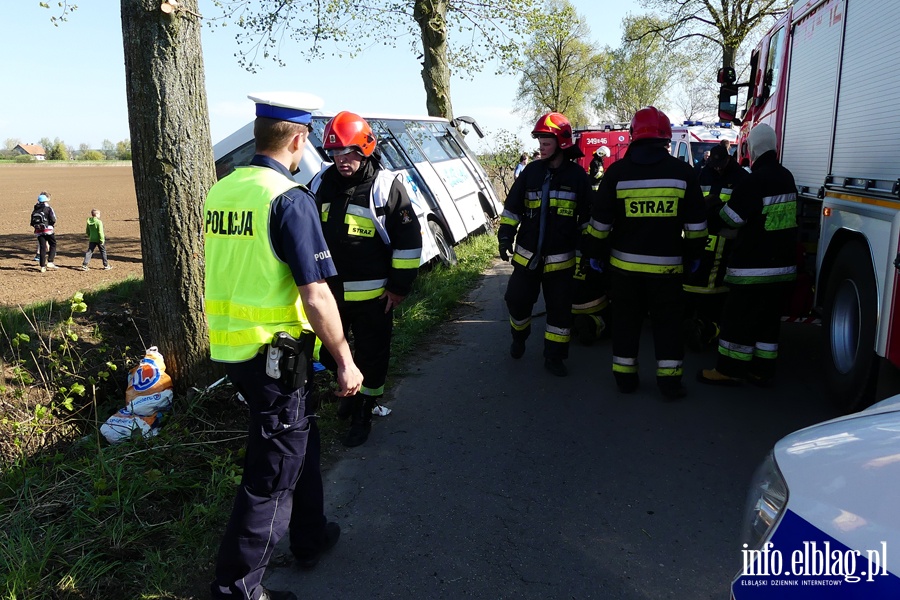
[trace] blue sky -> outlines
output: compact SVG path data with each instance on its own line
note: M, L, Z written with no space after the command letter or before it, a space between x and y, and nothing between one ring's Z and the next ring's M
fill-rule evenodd
M54 28L50 21L56 3L52 1L50 10L40 8L37 0L16 0L5 3L0 35L8 50L0 65L4 93L0 97L0 143L11 137L26 143L37 143L41 137L59 138L74 148L83 143L98 149L105 138L115 142L129 138L119 3L111 0L82 2L66 23ZM238 47L234 39L237 27L203 29L202 38L212 141L217 142L253 119L253 104L245 98L250 92L285 90L312 92L324 98L326 109L399 114L426 114L425 98L418 61L402 38L395 49L377 47L354 59L328 58L311 64L301 59L291 60L289 46L281 56L290 66L280 68L275 62L264 62L259 73L251 74L239 67L233 55ZM504 129L517 132L525 144L528 125L511 112L518 80L514 75L496 76L494 63L470 80L454 77L450 85L455 115L472 115L488 133ZM622 20L625 15L643 12L636 0L599 3L595 0L570 0L590 27L593 40L600 45L619 46ZM210 0L199 0L200 13L217 14Z

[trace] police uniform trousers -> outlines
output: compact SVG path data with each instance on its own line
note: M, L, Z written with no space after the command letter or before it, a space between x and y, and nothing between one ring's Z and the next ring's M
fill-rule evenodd
M681 322L683 311L682 276L637 274L613 269L611 276L612 309L615 326L612 333L613 367L614 376L618 385L623 388L633 388L638 382L638 357L641 332L644 319L649 313L654 340L657 384L662 388L672 388L680 385L683 369L682 365L684 352Z
M579 255L574 273L572 309L573 323L578 332L579 339L597 339L609 328L610 323L609 312L609 303L606 291L607 287L606 275L590 267L589 260L585 257Z
M767 381L774 378L781 319L789 296L793 288L793 281L755 284L732 284L727 296L720 335L716 368L721 374L740 379L750 377Z
M516 263L508 282L505 298L510 316L512 340L524 343L531 333L532 311L540 293L543 292L546 311L546 323L544 341L544 357L548 359L568 359L568 348L571 334L574 267L554 271L542 272L543 262L534 269L530 270Z
M314 403L308 399L306 411L309 425L309 431L303 468L294 490L289 529L290 550L297 556L309 556L320 550L326 542L325 528L327 521L324 512L324 497L321 470L321 442Z
M243 474L219 550L211 592L213 598L257 600L262 592L261 582L268 562L279 539L287 532L291 516L293 491L303 467L310 429L305 413L305 402L311 388L309 380L304 389L291 389L265 374L266 355L261 353L247 362L226 364L226 371L231 381L247 402L249 410L249 428Z
M393 309L385 313L386 299L376 298L371 300L355 301L338 300L338 306L345 336L352 332L354 361L364 378L359 394L377 399L382 396L388 370L393 324ZM323 346L320 353L322 364L332 371L336 369L335 361Z

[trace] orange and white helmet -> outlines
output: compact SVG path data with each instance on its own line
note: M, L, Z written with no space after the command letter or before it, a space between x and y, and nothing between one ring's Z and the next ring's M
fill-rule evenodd
M376 146L376 139L370 126L365 119L354 113L347 111L342 111L330 120L325 127L323 137L323 149L331 156L344 154L357 150L365 157L371 156Z
M552 136L556 138L559 149L564 150L574 145L572 127L569 121L563 114L556 112L551 112L541 116L538 120L532 132L532 137Z

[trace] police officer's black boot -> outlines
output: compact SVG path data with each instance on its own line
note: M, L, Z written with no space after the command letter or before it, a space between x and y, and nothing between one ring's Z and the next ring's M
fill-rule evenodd
M342 443L347 447L355 447L361 445L366 442L371 429L372 411L375 405L375 399L365 396L355 395L354 400L350 428Z

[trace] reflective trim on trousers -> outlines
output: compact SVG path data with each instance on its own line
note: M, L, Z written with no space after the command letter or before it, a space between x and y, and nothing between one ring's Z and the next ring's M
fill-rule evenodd
M612 369L614 373L638 373L638 364L636 358L628 358L613 356L612 359Z
M512 328L517 331L523 331L529 328L531 321L531 317L526 318L520 321L517 320L510 316L510 324Z
M732 343L721 339L719 341L718 351L721 355L741 361L751 361L753 356L754 347Z

